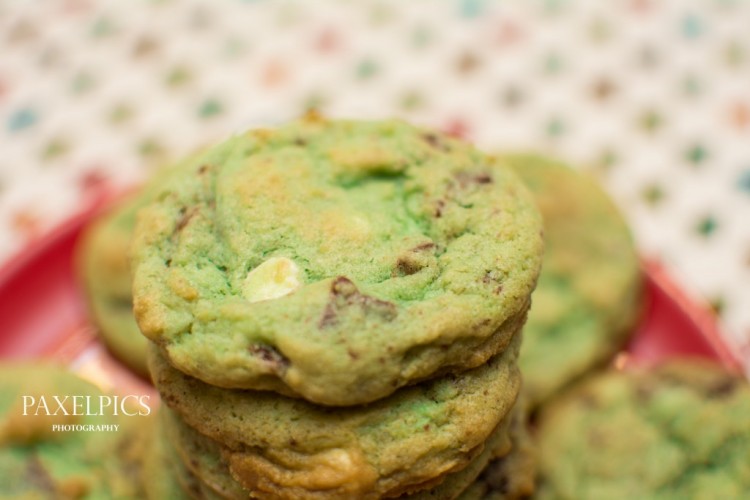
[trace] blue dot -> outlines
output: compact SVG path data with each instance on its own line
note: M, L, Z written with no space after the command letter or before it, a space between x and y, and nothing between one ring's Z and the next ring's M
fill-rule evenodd
M683 17L682 22L682 32L685 38L694 39L702 35L703 31L703 24L701 20L698 16L692 14L688 14Z
M460 12L463 17L468 18L473 18L477 17L482 14L482 12L484 9L484 0L462 0L460 3Z
M9 119L7 125L8 130L13 132L22 130L31 126L37 121L37 114L32 108L23 108L12 114Z
M744 170L740 175L737 182L737 186L740 190L745 192L750 196L750 166Z

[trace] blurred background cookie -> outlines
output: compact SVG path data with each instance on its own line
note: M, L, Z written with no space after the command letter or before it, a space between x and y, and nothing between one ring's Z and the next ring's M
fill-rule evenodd
M94 323L101 338L111 352L131 369L142 376L147 377L146 354L147 340L140 332L133 316L129 252L137 209L145 203L141 195L134 193L122 201L88 228L83 236L78 249L78 268L87 298L91 318Z
M638 319L642 308L642 283L638 257L628 226L609 197L594 180L556 160L533 155L502 155L501 160L510 164L534 195L544 220L545 251L542 270L532 300L532 305L525 328L520 363L524 378L524 388L531 406L537 406L587 371L608 361L621 348Z
M676 360L655 368L632 371L611 371L584 381L542 409L538 434L540 453L541 488L539 499L665 498L743 498L750 489L750 388L747 381L719 366L706 361Z

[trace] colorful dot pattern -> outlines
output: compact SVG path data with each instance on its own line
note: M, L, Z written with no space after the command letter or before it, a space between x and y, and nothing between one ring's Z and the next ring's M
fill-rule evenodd
M472 140L487 150L535 150L566 158L597 176L628 215L643 255L663 262L682 284L714 305L728 339L750 356L750 4L741 0L540 0L495 2L487 0L323 0L314 2L255 0L118 2L114 0L51 0L47 2L1 2L0 11L0 259L6 259L89 202L104 187L132 185L157 166L246 127L277 124L314 107L332 116L375 118L396 116Z

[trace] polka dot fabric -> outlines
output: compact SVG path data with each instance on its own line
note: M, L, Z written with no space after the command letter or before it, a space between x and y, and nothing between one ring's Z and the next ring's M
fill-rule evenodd
M440 0L329 0L312 2L255 0L118 2L114 0L55 0L47 2L1 2L0 16L0 259L6 259L86 204L104 186L128 186L145 177L151 169L235 131L258 125L274 125L314 107L336 117L374 118L396 116L465 137L488 150L535 150L562 157L596 175L628 215L643 256L659 259L689 289L706 298L723 321L725 336L750 358L750 39L747 35L750 2L739 0L567 0L526 1Z

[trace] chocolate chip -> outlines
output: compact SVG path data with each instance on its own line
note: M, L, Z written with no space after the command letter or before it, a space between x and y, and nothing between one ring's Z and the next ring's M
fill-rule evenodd
M397 314L396 307L394 303L360 293L355 284L350 280L342 275L333 280L331 287L330 298L319 321L319 328L322 329L334 325L344 310L351 307L359 307L363 310L365 314L375 314L388 321L394 319Z
M437 246L432 242L426 242L415 246L412 250L412 251L417 252L434 248Z
M440 136L431 132L429 132L422 135L423 140L427 143L434 148L444 152L449 152L451 149L449 145L444 142Z
M335 296L339 296L347 298L354 296L359 293L358 290L353 282L347 278L343 276L339 276L332 282L331 287L331 294Z
M52 478L36 454L32 454L27 462L25 474L27 483L35 486L40 491L55 493L55 486Z
M394 277L397 276L401 277L415 274L421 270L423 266L419 263L407 257L399 258L396 264L396 266L392 274Z
M351 350L353 349L348 349L347 351L349 356L352 360L356 360L359 359L360 355L355 351Z
M474 177L474 181L478 184L489 184L493 182L492 178L489 174L485 173L482 173Z
M436 204L436 208L434 212L435 217L438 218L442 217L444 208L445 208L445 201L443 200L437 200Z
M599 407L599 401L594 395L589 392L583 392L578 398L579 402L583 407L591 409L595 409Z
M481 279L482 283L486 285L494 285L493 294L498 295L502 293L503 289L502 278L498 275L496 271L492 270L486 270Z
M492 491L502 493L507 493L508 485L508 472L505 470L507 462L506 457L502 457L493 461L490 467L488 467L483 475L483 478Z
M192 207L188 209L187 207L182 207L179 212L179 214L176 226L175 232L179 232L183 230L194 216L198 213L198 207Z
M289 363L288 359L284 357L281 353L271 346L261 345L251 345L248 350L253 355L260 358L264 362L276 373L281 373L288 367Z
M326 306L320 320L318 325L320 329L324 329L336 324L338 315L334 306L330 301Z
M735 391L739 384L739 380L735 378L727 378L707 389L706 394L708 398L715 399L720 399L731 395Z
M197 173L200 175L202 175L209 171L210 167L208 165L204 164L199 167Z
M297 137L294 141L294 143L296 146L303 147L307 145L307 141L305 139Z
M396 317L397 313L395 304L391 302L382 300L366 295L361 295L362 299L362 303L366 311L374 311L386 320L391 321Z
M648 403L651 399L653 395L653 388L646 385L638 385L635 390L635 396L638 402L643 403Z
M473 173L471 172L462 171L455 174L455 177L458 183L459 187L464 188L464 189L474 185L480 185L491 184L493 181L492 176L486 172Z

